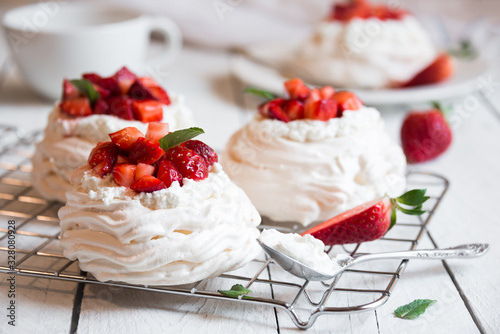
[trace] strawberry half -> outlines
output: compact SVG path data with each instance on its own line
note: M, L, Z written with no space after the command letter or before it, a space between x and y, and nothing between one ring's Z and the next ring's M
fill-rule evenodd
M431 84L436 83L442 82L446 80L451 77L454 71L454 66L452 58L446 53L442 53L437 56L434 62L417 74L416 76L406 83L401 86L404 87L408 87Z
M429 197L424 195L426 190L420 190L416 189L408 192L397 198L393 199L386 197L363 204L330 219L305 231L302 235L310 234L316 238L321 240L327 245L340 245L354 243L359 243L378 239L384 235L393 225L396 219L396 209L411 215L422 215L425 211L421 210L422 205ZM408 206L404 208L401 204Z
M401 137L402 147L409 163L418 163L428 161L437 157L447 150L452 141L452 132L440 108L439 104L435 104L437 108L422 112L413 111L408 114L403 122L401 130Z

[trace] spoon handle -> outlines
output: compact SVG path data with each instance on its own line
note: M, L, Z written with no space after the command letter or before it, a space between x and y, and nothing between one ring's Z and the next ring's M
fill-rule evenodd
M441 260L451 258L469 258L483 255L488 250L489 246L488 244L466 244L450 248L440 249L432 249L416 250L393 252L373 254L362 255L354 259L355 263L378 259L416 259Z

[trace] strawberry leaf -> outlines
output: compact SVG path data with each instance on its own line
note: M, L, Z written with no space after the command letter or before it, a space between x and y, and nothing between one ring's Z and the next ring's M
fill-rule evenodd
M218 292L224 296L232 298L239 298L240 295L244 299L254 299L254 297L248 296L247 295L252 292L252 291L244 287L244 286L240 284L236 284L232 286L230 290L218 290Z
M91 105L94 106L95 102L100 98L100 94L96 90L90 81L85 79L77 79L73 80L70 80L71 84L72 84L83 94L88 98Z
M419 206L415 208L411 209L407 209L402 207L398 205L397 206L398 210L408 215L421 215L426 212L425 210L421 210L421 206Z
M244 90L244 93L252 94L259 97L269 100L276 98L278 96L268 91L267 91L253 87L249 87Z
M414 319L418 317L425 312L428 307L436 303L436 300L422 299L417 299L410 303L399 307L394 311L395 315L400 318L405 319Z
M415 189L409 191L402 195L396 198L396 202L406 205L413 206L417 206L422 204L430 198L429 196L425 196L426 190L427 189Z
M160 146L165 152L169 149L189 140L199 135L204 133L203 129L196 127L190 127L192 128L183 129L172 132L166 135L159 140Z

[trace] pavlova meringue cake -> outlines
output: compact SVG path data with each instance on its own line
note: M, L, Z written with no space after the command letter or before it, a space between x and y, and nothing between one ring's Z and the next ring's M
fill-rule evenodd
M406 186L405 176L406 162L402 150L384 130L383 120L376 109L365 106L352 92L344 91L337 92L330 86L311 90L299 79L292 79L284 84L290 95L290 99L276 98L262 104L259 108L259 115L232 136L227 144L222 161L223 166L231 179L245 191L260 213L276 222L298 222L305 226L329 218L388 193L394 196L402 193Z
M391 88L400 87L411 81L414 77L433 63L438 56L438 52L430 37L415 18L408 12L398 8L379 4L375 5L370 4L365 0L354 0L347 2L335 4L330 16L318 24L312 36L301 44L292 58L288 67L293 68L293 73L311 82L350 88Z
M75 172L74 179L76 187L67 193L67 204L59 210L61 229L61 243L66 257L73 260L78 259L82 269L91 273L100 281L121 281L135 284L174 285L190 283L240 267L256 257L261 251L256 239L259 235L260 216L243 191L230 181L218 161L217 155L209 146L198 140L177 141L178 136L201 129L192 128L170 133L160 149L159 140L168 131L157 123L151 123L146 138L135 128L126 128L110 135L112 142L100 143L89 155L89 164Z
M168 122L173 130L193 125L192 112L186 107L182 96L166 92L150 77L138 77L127 69L123 68L111 77L103 78L94 73L84 74L82 80L64 81L62 99L50 114L44 138L38 145L32 160L33 165L32 182L35 188L44 198L65 202L65 192L71 189L70 177L75 169L85 164L90 151L97 143L108 139L108 134L128 126L136 127L145 133L149 121L161 121Z

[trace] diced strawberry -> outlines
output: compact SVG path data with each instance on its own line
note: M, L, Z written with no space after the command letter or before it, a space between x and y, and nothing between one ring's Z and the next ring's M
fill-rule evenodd
M315 88L311 90L310 94L306 100L304 101L304 105L307 106L307 105L320 100L322 99L320 90L316 88Z
M397 20L401 19L408 14L408 12L404 10L395 8L389 8L388 6L384 5L374 5L376 6L372 6L370 12L370 16L372 16L378 18L378 19L383 21L388 20Z
M117 96L106 99L109 105L109 110L110 114L114 115L120 118L127 120L134 120L134 114L132 108L132 100L126 96Z
M302 235L310 234L316 238L322 240L327 245L338 245L364 242L378 239L385 234L390 226L392 209L390 198L379 199L363 204L313 227L304 232Z
M175 166L182 175L183 177L195 180L200 180L205 179L208 175L208 167L207 163L203 157L193 151L189 149L184 147L176 146L168 151L166 155L167 159L173 162Z
M322 99L305 105L305 118L310 119L317 120L326 121L337 116L337 104L334 100L328 99Z
M167 188L166 187L166 186L162 181L155 177L150 175L146 175L141 178L133 183L130 187L133 190L137 192L152 192Z
M87 116L92 114L92 110L88 98L84 97L80 97L67 100L63 100L59 105L61 111L69 115L74 116Z
M320 89L320 95L322 99L327 99L332 98L335 92L335 90L333 87L329 86L325 86Z
M74 99L83 96L80 92L69 80L65 79L63 81L63 93L62 100Z
M105 78L101 78L96 84L110 92L110 96L117 96L121 95L121 91L117 81L114 77L109 77Z
M116 164L129 164L132 162L128 159L129 158L123 155L119 154L117 155Z
M101 98L95 102L93 113L96 114L109 114L110 112L110 108L108 103L105 99Z
M434 61L434 62L424 69L419 73L412 79L406 83L401 86L403 87L409 87L430 84L442 82L448 79L453 74L454 70L454 66L452 58L446 53L441 53L443 54L438 55Z
M135 180L134 176L135 176L137 166L132 164L129 164L123 163L121 164L116 164L113 168L113 177L115 181L117 184L122 186L129 187L133 184Z
M336 3L333 8L333 12L331 18L335 20L346 21L356 18L367 19L370 15L370 7L368 3L364 0L355 0L353 1L340 3Z
M94 89L99 93L100 97L104 99L110 96L110 91L104 88L99 85L95 84L93 84Z
M136 140L136 141L130 150L129 159L138 163L153 164L161 158L165 152L158 146L145 138L141 137Z
M101 76L95 73L86 73L82 75L82 78L88 80L92 83L97 85L102 78Z
M284 110L286 114L291 121L304 118L304 104L298 100L296 99L290 99L286 104Z
M154 175L156 169L155 166L154 166L147 164L142 163L138 163L135 172L135 180L137 180L141 178L146 175Z
M275 99L265 102L259 106L259 113L268 118L275 119L285 122L291 121L282 108L285 106L287 100L280 98L275 98Z
M157 176L158 180L159 179L165 184L167 188L170 187L173 182L178 181L181 186L182 186L182 175L171 161L163 159L159 162L159 166Z
M130 88L129 94L133 99L138 100L154 100L162 102L164 104L169 105L171 102L169 97L165 90L158 85L154 79L147 77L141 77L136 80Z
M290 98L295 99L304 100L308 97L310 93L310 89L304 83L301 79L297 78L286 81L284 84L285 88L289 94Z
M115 146L112 142L105 142L103 143L99 143L91 152L88 159L89 164L101 177L106 175L111 172L116 160L117 156L117 150Z
M159 140L169 133L169 124L167 123L155 122L151 122L148 124L148 128L145 137L154 143L157 144L159 143Z
M113 77L117 82L119 87L122 94L126 94L129 92L130 88L137 78L135 74L130 71L127 67L123 67L115 73Z
M152 122L160 122L163 118L163 108L164 104L161 102L153 100L143 100L139 101L132 101L132 109L135 119L145 123Z
M193 151L203 157L209 166L213 165L216 162L218 162L218 156L217 154L211 147L204 143L198 140L189 140L181 145Z
M339 91L341 92L337 92L333 95L333 99L337 102L338 106L339 116L340 118L342 115L344 110L351 110L355 111L360 109L363 105L363 103L353 92L347 91Z
M132 148L132 147L139 138L144 137L143 133L135 127L127 127L123 129L113 133L109 134L112 142L119 148L124 151L129 152Z

